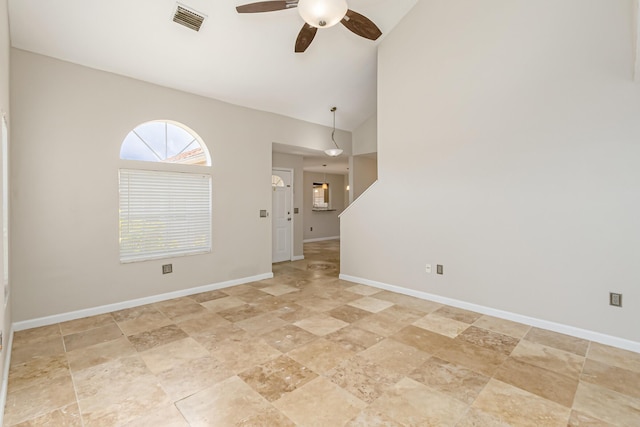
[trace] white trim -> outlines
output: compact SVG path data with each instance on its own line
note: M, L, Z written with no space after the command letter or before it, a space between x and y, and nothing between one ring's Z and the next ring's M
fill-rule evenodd
M293 256L291 260L292 261L304 260L304 255L296 255L298 256Z
M640 342L633 341L597 332L536 318L496 309L463 301L406 288L344 274L340 274L339 279L366 285L426 300L428 300L472 311L545 329L600 343L635 352L640 353Z
M6 351L6 355L4 361L2 383L0 393L0 426L5 425L3 424L4 412L8 388L8 381L9 371L11 359L11 355L13 339L13 334L14 330L12 326L9 329L9 339L4 343Z
M272 272L244 278L243 278L176 291L132 300L64 313L22 321L13 323L13 329L17 331L54 324L67 321L106 313L172 299L229 287L242 284L273 278L274 276Z
M322 241L335 240L339 240L340 238L340 236L333 236L331 237L316 238L308 239L303 240L303 243L317 242Z

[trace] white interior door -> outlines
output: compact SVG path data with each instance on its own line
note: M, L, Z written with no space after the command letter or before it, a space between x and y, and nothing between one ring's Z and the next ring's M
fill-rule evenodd
M272 262L291 261L292 249L292 178L292 170L274 169L272 171Z

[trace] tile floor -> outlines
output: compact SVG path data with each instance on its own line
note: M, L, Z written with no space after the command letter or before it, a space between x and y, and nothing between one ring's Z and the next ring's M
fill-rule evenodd
M273 265L276 278L16 333L14 339L5 417L6 426L403 426L640 426L640 355L563 335L337 279L339 260L338 241L305 244L305 260Z

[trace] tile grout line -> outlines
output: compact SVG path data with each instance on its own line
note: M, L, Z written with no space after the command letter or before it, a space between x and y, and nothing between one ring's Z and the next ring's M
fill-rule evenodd
M455 412L455 415L459 415L460 418L455 422L455 425L460 425L464 423L465 419L469 420L473 419L477 416L485 416L482 414L488 414L489 416L496 417L501 420L503 419L497 412L485 411L487 401L479 402L478 400L483 393L491 395L491 390L487 390L488 384L494 380L497 382L514 387L536 397L549 402L558 404L566 408L566 406L553 400L521 388L515 385L512 385L510 380L505 381L501 381L496 378L497 373L504 368L506 363L511 359L515 361L520 361L512 355L520 343L530 343L541 348L547 347L550 349L560 352L582 357L581 364L575 363L580 361L576 360L572 360L571 358L563 357L561 354L557 356L557 360L548 360L552 364L548 364L550 368L527 362L522 361L522 362L532 366L538 368L560 375L565 376L565 373L571 375L572 381L575 377L572 375L578 374L578 384L580 384L582 375L584 371L587 357L589 353L594 346L594 344L591 340L587 340L586 346L582 343L582 348L586 347L586 353L583 357L573 351L569 351L562 348L557 348L553 345L549 345L525 339L525 335L526 337L532 329L530 326L528 331L523 337L511 337L517 339L517 344L510 350L509 354L501 353L505 355L503 360L497 359L491 363L499 362L495 365L495 368L491 375L491 376L480 374L487 378L487 382L479 389L477 388L471 388L459 387L461 392L462 391L466 392L467 398L463 399L455 396L449 396L466 405L466 410L461 410L465 407L459 407L459 410ZM333 291L328 292L323 290L327 285L333 290L332 284L334 279L329 278L327 283L323 278L321 279L317 277L309 279L309 283L312 284L313 290L305 297L312 298L332 298L334 297L341 300L341 305L337 307L343 307L348 306L358 308L349 304L352 300L348 298L342 301L342 294L333 294ZM387 389L385 392L370 403L368 403L361 399L349 389L345 388L339 384L335 383L331 381L332 375L330 375L326 369L322 374L322 370L316 371L307 366L306 361L304 364L304 357L301 362L297 362L304 366L305 366L313 372L317 372L318 376L329 382L331 382L346 393L352 396L356 399L361 400L365 405L360 411L359 413L352 417L347 422L357 422L358 417L374 404L377 400L390 393L391 389ZM193 391L190 395L180 399L179 401L175 401L171 400L172 405L167 405L166 408L173 407L172 411L177 409L177 410L180 415L174 414L176 420L182 420L188 425L195 422L194 420L199 418L193 418L193 412L189 409L188 405L182 405L187 411L184 413L178 408L177 403L190 398L196 394L201 392L202 390L194 388L190 388L189 390L201 390L199 391ZM527 357L535 357L527 360L532 361L538 360L535 358L544 357L543 363L548 358L544 356L547 354L546 350L533 349L536 351L530 353L526 351L521 354ZM252 334L250 330L245 330L248 334L252 336L251 340L258 339L265 339L265 343L279 352L283 352L283 350L279 350L279 348L273 346L268 339L264 338L265 334L262 333L258 334ZM288 351L283 353L285 357L289 357L289 353L295 350L324 338L327 335L319 335L314 337L313 341L309 343L297 345ZM386 341L394 341L393 337L398 332L392 333L377 333L372 330L370 331L363 329L364 330L383 337L378 343ZM365 347L365 350L357 351L351 356L344 360L350 359L359 355L363 357L372 363L377 364L379 359L375 358L369 358L369 356L363 356L362 352L371 347ZM481 319L479 319L474 322L467 325L467 328L474 326L483 331L510 336L510 334L504 334L501 332L486 328L482 326L474 325ZM418 379L414 380L428 388L440 392L442 392L434 381L433 385L431 381L423 382ZM256 392L261 395L262 399L270 403L270 408L274 408L282 415L288 418L287 412L281 411L270 402L261 392L254 388ZM58 330L63 341L63 348L65 352L65 355L70 373L72 374L71 368L70 368L68 355L62 334L62 326L58 324ZM447 362L473 372L478 373L477 369L468 368L466 362ZM80 403L78 397L78 392L73 375L71 375L75 396L77 406L79 411L80 411ZM444 349L448 347L448 343L443 343L447 345L438 346L435 352L428 354L429 358L436 358L436 355ZM191 335L191 333L187 333L187 336L192 338L201 345L206 348L211 358L217 359L209 348ZM255 315L240 319L235 322L231 322L232 325L240 324L243 321L257 318L261 315ZM356 329L359 329L358 321L354 320L347 323L344 328L351 326ZM204 311L217 314L220 311L214 311L203 305L205 302L199 303L196 300L195 302L205 309ZM569 416L568 420L571 420L571 416L573 409L573 405L575 401L576 394L574 391L573 399L569 408ZM315 315L324 315L334 318L329 313L333 310L326 310L315 313ZM394 373L404 375L399 381L408 378L410 374L391 369ZM499 340L495 341L491 339L485 343L498 345L497 348L501 348ZM469 340L469 344L493 350L493 348L477 344ZM122 328L118 322L115 322L122 334L128 341L128 337L123 332ZM257 303L257 301L250 300L245 301L246 298L241 299L247 304L252 304ZM294 321L291 321L295 318L290 317L290 320L286 320L287 324L296 326ZM399 317L395 320L386 320L389 322L406 322ZM275 276L279 283L285 283L282 276ZM297 321L312 317L312 314L303 313L304 317ZM234 374L242 381L251 388L253 387L237 374ZM85 423L81 411L80 413L80 421L84 427ZM306 285L294 286L299 290L304 289ZM369 315L374 316L380 313L378 312L369 312ZM430 332L436 333L443 336L449 336L445 334L439 334L438 332L425 329ZM339 289L335 291L347 291L344 286ZM291 298L290 303L294 305L297 300ZM275 310L270 309L265 313L275 313ZM172 324L182 329L179 325L172 320ZM361 295L359 293L357 298L366 297L368 295ZM563 418L565 416L559 414L557 419ZM553 384L549 384L552 390L555 390ZM480 334L479 339L483 339L484 335ZM110 314L114 322L113 312L111 312ZM477 403L478 407L474 409L473 405ZM317 286L320 280L322 281L322 285ZM420 347L411 346L419 350L422 348ZM153 374L157 381L158 379L157 374ZM272 283L273 279L269 279L268 283ZM234 294L230 294L229 297L234 298ZM197 310L189 314L194 314L200 310ZM428 373L429 371L422 368L424 372ZM474 397L469 403L469 399L472 396ZM559 342L552 341L548 341L557 344ZM475 395L470 394L471 391L475 392ZM402 341L397 341L401 344L405 344ZM247 370L253 369L251 367L244 369ZM295 390L286 393L295 393ZM300 420L305 418L302 418L297 420L300 425ZM345 282L345 286L349 284L349 282ZM278 298L279 296L272 295L273 297ZM388 301L384 299L380 299L380 301ZM559 363L565 360L565 364ZM80 379L79 380L80 387L82 385ZM149 414L153 413L155 411L149 411ZM312 417L311 413L309 413L308 417ZM261 289L255 288L261 291L266 292ZM219 360L226 360L224 357ZM252 365L254 368L259 365ZM565 347L568 348L574 348L575 351L575 347ZM471 366L476 366L473 362ZM245 295L240 293L236 295ZM166 316L164 313L157 310L161 313ZM356 343L356 341L351 341L352 343ZM293 421L294 417L289 419ZM164 389L162 384L159 385ZM291 273L295 275L299 273ZM276 284L272 286L280 286ZM357 284L353 284L354 286L358 286ZM377 299L374 295L373 299ZM306 306L302 306L303 310ZM361 321L368 317L364 317ZM237 340L241 340L240 336ZM325 355L321 353L321 357ZM442 360L446 362L446 358ZM569 394L565 393L565 397ZM139 353L136 349L136 353L139 354ZM411 306L410 303L407 308ZM404 307L399 305L398 305L398 307ZM404 324L406 326L411 324ZM437 340L433 342L440 342ZM506 340L503 344L508 342ZM215 383L218 384L220 380ZM432 313L430 312L426 313L427 314ZM181 316L186 313L182 313ZM240 328L244 328L241 325ZM420 328L418 325L416 328ZM308 332L312 333L314 332L306 331ZM245 340L247 339L243 338L241 339ZM367 354L373 354L372 352ZM121 355L117 356L121 358ZM457 360L455 357L453 360ZM292 360L296 361L298 360L294 359ZM304 388L304 385L300 386ZM283 394L284 397L287 394Z
M72 371L71 368L68 356L68 352L66 351L66 347L64 347L65 349L65 359L66 359L70 377L71 377L72 385L74 389L74 394L76 401L75 403L78 409L78 413L80 417L81 427L85 427L84 417L83 416L78 395L78 391L76 385L75 379ZM64 344L64 338L63 340L63 346Z

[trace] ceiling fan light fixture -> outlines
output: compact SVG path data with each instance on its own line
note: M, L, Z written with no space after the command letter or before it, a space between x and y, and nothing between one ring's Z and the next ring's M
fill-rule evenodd
M300 15L307 24L317 28L327 28L335 25L340 22L347 12L348 8L346 0L298 0L298 10Z

